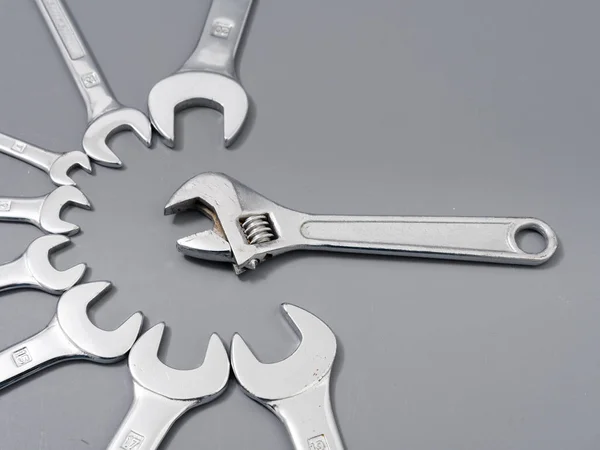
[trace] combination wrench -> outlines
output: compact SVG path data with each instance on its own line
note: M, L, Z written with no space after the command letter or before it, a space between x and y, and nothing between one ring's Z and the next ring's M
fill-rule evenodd
M148 104L150 119L167 146L173 147L175 141L174 114L179 110L193 106L203 106L215 109L223 114L225 147L230 146L238 136L246 120L249 107L248 97L237 76L235 65L236 55L253 0L213 0L199 41L195 50L181 68L172 75L158 82L152 89L148 98Z
M78 206L85 209L91 209L91 205L89 201L81 191L75 187L71 186L61 186L45 196L29 198L0 198L0 221L20 222L33 224L41 230L49 234L63 234L69 236L79 233L79 226L64 221L60 218L60 214L66 205L71 205Z
M337 350L337 342L334 334L328 326L317 317L299 307L284 303L281 308L289 322L301 337L301 343L295 352L287 359L278 363L264 364L257 359L239 334L234 335L231 346L231 362L233 371L239 383L246 394L275 414L284 424L292 440L295 450L343 450L344 446L335 419L330 396L331 373Z
M134 400L131 407L107 449L112 450L134 449L139 450L156 450L172 426L180 417L193 408L209 403L223 393L227 385L230 372L230 365L224 345L216 333L211 336L203 364L198 368L191 370L177 370L167 366L160 361L157 355L164 330L164 323L153 327L141 336L130 351L128 363L134 385Z
M119 132L130 129L148 148L151 144L152 134L152 128L149 120L141 111L121 105L115 98L103 76L92 54L87 47L67 9L62 0L35 0L38 7L56 43L86 105L88 118L88 125L83 138L83 148L87 155L99 164L111 167L122 167L122 162L108 147L106 141Z
M474 217L348 216L334 215L330 216L309 214L291 210L273 202L232 178L220 173L203 173L189 180L173 194L163 212L167 215L190 209L198 209L214 221L214 228L179 240L176 245L180 251L191 257L232 263L237 274L256 267L266 259L289 251L305 249L477 261L506 264L539 265L549 260L558 248L557 234L544 222L534 218ZM534 254L523 251L517 244L516 237L519 232L530 228L540 233L546 239L546 248Z
M45 329L33 336L0 352L0 390L46 368L59 363L75 360L85 360L102 364L113 363L123 359L137 338L143 321L143 316L139 311L133 315L116 330L108 331L97 328L90 320L87 314L88 307L100 298L112 285L108 282L94 282L77 286L64 293L58 301L56 313Z
M0 153L6 154L29 164L47 173L54 184L58 186L75 186L76 184L72 178L68 175L71 170L78 166L88 173L91 173L92 169L90 161L87 155L80 151L73 151L65 153L57 153L47 150L41 148L8 135L0 133Z
M32 242L21 256L15 260L0 266L0 292L15 289L29 288L41 290L48 293L58 295L71 288L80 281L86 270L86 265L82 263L63 271L56 270L49 261L49 253L65 247L70 244L70 238L60 235L48 235L39 238Z

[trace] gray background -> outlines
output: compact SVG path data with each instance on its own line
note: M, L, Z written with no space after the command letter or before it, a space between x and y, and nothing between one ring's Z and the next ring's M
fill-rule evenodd
M595 449L600 447L600 339L598 291L598 131L600 104L598 51L600 2L592 0L456 0L283 1L259 0L255 6L239 66L240 78L255 104L246 131L232 150L222 148L222 116L209 109L193 109L178 115L178 148L171 151L158 142L149 151L129 132L114 138L113 147L127 165L122 171L96 167L93 177L80 171L73 176L94 204L93 213L71 208L66 217L82 226L83 233L54 260L61 269L83 260L90 265L87 280L110 279L116 286L114 293L90 312L99 327L114 328L138 308L146 314L146 327L163 320L171 328L161 357L172 366L190 369L202 361L209 334L216 330L228 343L233 332L241 331L262 359L275 362L291 353L298 342L281 317L277 306L284 301L304 306L327 322L338 335L340 350L335 372L334 403L348 449ZM206 170L224 171L286 206L319 213L534 216L549 222L559 235L562 249L548 265L536 268L308 253L281 257L238 279L227 265L189 262L174 250L175 239L210 226L202 216L162 217L162 208L173 191L189 177ZM0 409L0 449L104 449L130 405L133 390L125 362L109 367L78 363L56 367L1 393ZM120 102L146 110L147 93L156 82L175 70L195 47L210 1L188 0L71 1L67 2ZM0 130L55 151L79 149L86 111L33 1L0 0ZM219 401L180 420L163 445L163 449L292 449L282 426L267 410L249 401L234 383ZM53 315L56 297L27 291L1 295L0 344L5 347L41 329ZM4 195L40 196L54 188L44 173L3 155L0 164L0 192ZM14 259L40 233L32 226L1 224L1 261Z

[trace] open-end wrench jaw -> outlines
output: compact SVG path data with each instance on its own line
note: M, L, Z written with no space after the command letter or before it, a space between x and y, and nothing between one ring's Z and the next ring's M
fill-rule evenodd
M92 167L89 157L84 153L80 151L72 151L63 154L57 158L48 171L51 181L58 186L75 186L76 184L74 180L69 176L69 172L77 167L79 167L87 173L92 173Z
M59 294L73 287L83 276L86 270L86 264L82 263L63 271L59 271L52 266L49 259L49 254L59 250L69 245L71 241L68 237L60 235L47 235L39 238L32 242L24 253L22 257L25 264L31 277L27 287L35 287L52 294Z
M248 115L249 105L248 97L243 87L234 79L224 75L215 73L190 71L177 73L158 82L152 89L149 95L148 102L149 113L152 123L166 144L172 148L175 144L175 113L181 110L197 106L208 107L223 113L224 133L224 142L226 147L230 146L240 133Z
M85 153L99 164L109 167L122 167L122 162L108 146L107 141L113 136L122 131L130 130L149 148L152 140L152 127L148 118L140 111L133 108L120 106L103 114L89 124L84 134L83 141L83 146Z
M170 367L161 362L157 355L165 328L165 324L161 323L156 325L141 336L131 350L129 357L129 366L132 376L136 383L146 389L162 396L175 400L194 400L194 406L199 406L210 401L220 395L226 387L230 372L230 364L225 347L217 334L211 334L204 361L202 365L192 370L179 370Z
M141 312L136 312L115 330L105 331L95 326L88 317L88 308L102 297L111 287L111 282L95 282L76 286L62 295L58 303L56 316L59 326L72 343L82 352L82 358L89 359L99 363L107 364L118 361L124 358L136 341L143 323L143 316Z
M282 304L282 312L292 327L302 339L295 352L289 357L281 362L266 364L259 361L239 334L234 335L231 346L231 359L233 372L242 387L250 397L261 403L275 402L294 397L314 388L323 383L328 383L336 354L337 346L335 335L327 325L315 316L303 309L290 304Z
M76 225L65 221L59 217L64 207L72 205L80 207L87 210L91 209L91 204L85 195L78 189L72 186L61 186L46 196L42 204L40 215L40 227L48 233L55 234L62 234L70 236L79 232L80 228Z

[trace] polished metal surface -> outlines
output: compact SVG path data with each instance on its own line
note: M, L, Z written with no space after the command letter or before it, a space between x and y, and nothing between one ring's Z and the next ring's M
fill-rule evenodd
M30 198L0 198L0 221L20 222L32 224L48 234L63 234L69 236L76 234L80 231L79 226L62 220L59 216L65 207L71 205L80 207L86 209L91 209L91 204L85 195L78 188L71 186L61 186L45 196Z
M133 315L116 330L107 331L97 328L90 320L87 314L88 307L99 299L112 285L108 282L94 282L77 286L64 293L59 299L55 315L46 328L39 333L2 351L0 355L0 390L48 367L55 364L72 360L87 360L95 363L106 364L113 363L123 359L137 338L143 322L143 316L139 311Z
M213 0L202 34L195 50L179 70L172 75L158 82L152 89L148 98L148 107L152 123L167 145L173 148L175 141L174 113L179 110L194 106L210 107L223 113L225 146L230 146L238 136L247 117L249 105L248 97L237 76L235 66L236 55L253 0Z
M283 304L282 309L285 316L301 338L301 343L295 352L285 360L277 363L265 364L259 361L239 334L234 335L231 347L231 361L234 374L247 395L274 413L284 424L287 429L296 450L343 450L344 446L338 430L330 398L331 371L336 357L337 345L335 335L327 325L315 316L303 309L289 304Z
M71 288L80 281L86 270L86 264L82 263L63 271L56 270L49 261L49 253L57 251L69 245L71 241L68 237L60 235L48 235L39 238L32 242L25 251L18 259L0 266L0 292L7 290L27 288L37 289L52 294L59 295Z
M225 390L230 372L230 366L226 350L218 335L214 334L210 338L204 362L200 367L192 370L177 370L167 366L160 361L157 355L165 327L163 323L156 325L141 336L131 350L128 361L134 387L134 401L107 450L137 449L156 450L173 424L184 414L194 408L208 403L216 398Z
M291 210L275 203L225 174L215 173L203 173L191 179L175 192L163 210L166 215L194 208L198 209L214 220L214 228L179 240L176 245L180 251L191 257L232 263L237 274L256 267L266 259L293 250L307 249L476 261L507 264L538 265L547 262L557 250L558 240L553 230L544 222L535 218L485 217L336 216L314 215ZM516 237L523 230L535 230L545 238L546 247L538 253L527 253L518 246Z
M89 174L92 170L90 160L82 151L73 151L65 153L57 153L46 150L15 138L11 136L0 133L0 153L6 154L29 164L47 173L53 183L59 186L75 186L76 184L68 174L73 168L80 167Z
M88 118L88 126L83 138L83 147L88 156L100 164L110 167L119 167L123 164L118 157L108 147L106 141L116 133L126 130L130 130L147 146L151 146L152 132L151 125L147 117L141 112L135 109L123 106L116 100L92 54L87 47L75 24L62 0L36 0L37 5L57 45L86 105Z

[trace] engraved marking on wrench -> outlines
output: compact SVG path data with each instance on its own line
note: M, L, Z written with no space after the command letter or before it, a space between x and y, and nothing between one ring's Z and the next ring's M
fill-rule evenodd
M21 141L15 140L14 143L11 148L13 148L11 149L20 153L23 153L26 148L27 148L27 144Z
M330 448L324 435L320 435L312 438L308 440L309 448L309 450L329 450Z
M91 73L84 74L81 78L83 85L87 88L91 88L100 84L100 79L99 75L95 72L89 72Z
M11 210L11 201L0 201L0 212L7 212Z
M87 56L80 42L66 17L65 12L60 4L54 0L43 0L47 11L56 28L58 33L66 48L72 61Z
M225 21L222 19L218 19L213 22L211 30L211 35L215 37L224 39L228 39L231 32L235 24L229 21Z
M15 351L12 355L13 360L16 366L19 367L23 366L32 362L33 360L29 351L27 347L24 347L20 349Z
M130 431L125 440L121 446L122 449L127 450L136 450L140 449L145 437L133 431Z

